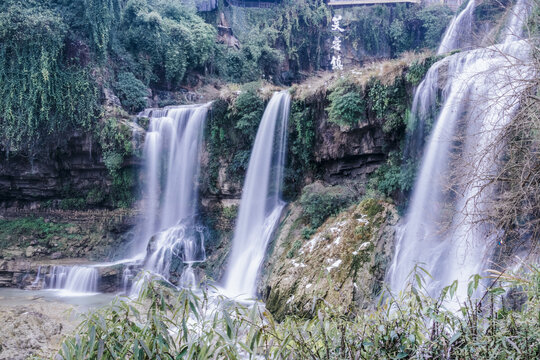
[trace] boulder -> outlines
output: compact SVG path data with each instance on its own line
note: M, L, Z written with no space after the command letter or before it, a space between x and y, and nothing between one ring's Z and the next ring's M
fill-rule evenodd
M33 257L36 253L37 250L36 247L32 246L28 246L25 251L25 256L29 258Z

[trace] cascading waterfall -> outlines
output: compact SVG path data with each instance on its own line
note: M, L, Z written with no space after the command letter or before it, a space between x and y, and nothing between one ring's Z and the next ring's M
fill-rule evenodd
M531 10L531 4L526 0L518 0L515 6L511 10L510 16L507 22L503 32L503 40L504 44L506 44L523 39L523 27L526 21Z
M79 266L54 266L51 271L48 283L48 288L62 290L71 295L82 294L96 293L98 289L98 282L99 276L97 268L93 267Z
M128 265L123 271L122 280L122 292L125 294L127 294L130 287L131 283L133 279L133 274Z
M41 266L39 266L38 269L37 274L35 279L32 283L31 286L38 286L40 281L41 281Z
M146 181L144 214L146 219L139 229L140 237L134 252L141 258L145 258L145 269L169 279L172 261L178 258L184 266L182 278L182 286L193 286L195 282L191 264L205 260L204 237L203 228L196 224L197 206L197 186L200 164L199 154L201 149L204 127L209 105L200 105L182 106L163 109L146 109L139 117L149 117L150 122L144 145L144 149Z
M402 290L407 284L407 278L416 264L420 262L433 277L428 283L428 290L435 296L443 287L458 279L458 299L464 300L466 296L466 283L472 274L481 273L490 259L497 230L482 222L481 214L485 210L489 195L494 191L489 185L489 178L495 173L498 149L493 145L504 127L510 122L518 107L520 96L527 86L527 82L534 74L530 60L530 45L525 41L512 41L520 36L524 18L520 21L510 20L503 44L453 55L434 64L416 91L413 108L413 112L421 126L435 107L441 71L445 71L447 79L442 92L442 105L426 147L408 211L398 234L394 258L387 274L387 280L394 291Z
M444 35L440 45L436 54L442 54L457 49L463 48L471 45L472 28L474 11L476 4L475 0L469 0L469 2L463 11L453 18Z
M253 297L255 293L257 275L265 255L268 243L278 223L284 203L281 199L281 191L287 136L287 130L290 102L290 97L287 91L275 93L267 106L258 130L250 159L246 178L243 189L241 201L228 268L225 279L225 292L231 296L242 296Z

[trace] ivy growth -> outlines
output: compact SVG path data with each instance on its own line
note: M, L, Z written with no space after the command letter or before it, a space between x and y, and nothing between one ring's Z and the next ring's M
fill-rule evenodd
M96 120L98 113L98 91L86 70L67 65L64 61L64 44L67 38L67 27L61 18L47 9L38 7L29 8L13 5L0 14L0 126L3 130L0 136L0 141L4 149L27 152L31 158L41 151L44 144L60 142L63 134L75 128L89 131Z

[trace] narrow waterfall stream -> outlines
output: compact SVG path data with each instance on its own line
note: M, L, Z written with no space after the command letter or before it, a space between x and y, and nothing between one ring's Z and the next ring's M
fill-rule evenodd
M281 199L281 190L287 138L287 130L290 102L290 95L285 91L274 94L267 106L257 132L256 138L250 159L233 240L233 244L225 279L225 293L230 296L242 296L253 297L255 292L257 276L264 257L268 243L279 221L282 210L285 204Z
M476 6L476 0L470 0L463 11L453 18L442 39L438 49L437 54L441 54L452 51L452 50L464 48L471 45L472 27L474 15L474 10Z
M510 122L518 107L520 97L534 73L530 60L530 46L525 40L519 40L527 12L522 10L525 2L519 1L515 7L504 34L502 44L455 54L440 61L433 65L416 91L412 112L422 127L434 109L442 73L446 78L442 91L442 105L425 149L420 169L403 226L398 235L393 261L387 275L387 280L395 292L406 288L408 276L416 264L423 266L433 276L428 282L428 290L435 295L445 286L458 279L458 300L465 300L467 292L466 284L470 276L485 270L492 254L498 229L492 229L482 221L481 213L486 209L489 195L496 191L489 184L489 179L494 173L499 153L493 144L505 126ZM457 19L468 15L472 1ZM520 21L514 18L515 14L520 15ZM454 36L446 33L445 38Z
M167 279L173 266L182 273L180 281L182 286L190 287L196 284L191 264L205 260L204 235L203 228L197 224L196 218L197 214L198 189L197 184L200 165L199 155L202 143L204 126L209 105L200 105L182 106L163 109L147 109L140 116L149 118L150 122L144 145L145 171L146 177L144 214L146 220L138 227L139 236L132 255L144 259L144 268ZM125 272L124 278L129 280L133 274Z

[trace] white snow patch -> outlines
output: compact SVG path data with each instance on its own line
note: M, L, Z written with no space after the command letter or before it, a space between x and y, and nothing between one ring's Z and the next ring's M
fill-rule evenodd
M303 246L305 246L309 247L309 251L312 252L319 241L321 240L319 235L318 235L314 237Z
M312 287L312 284L310 283L306 285L306 289L308 289Z
M361 244L358 250L359 251L365 250L371 243L372 242L367 241L369 242L365 242Z
M342 260L340 259L336 261L333 264L326 268L326 269L329 273L332 269L339 267L342 262Z
M354 255L355 257L358 253L358 251L355 251L351 253Z
M364 225L368 225L369 224L369 220L367 219L367 215L363 214L362 214L361 218L357 219L358 222Z
M294 295L293 295L287 300L286 304L288 304L292 302L293 300L294 302Z

